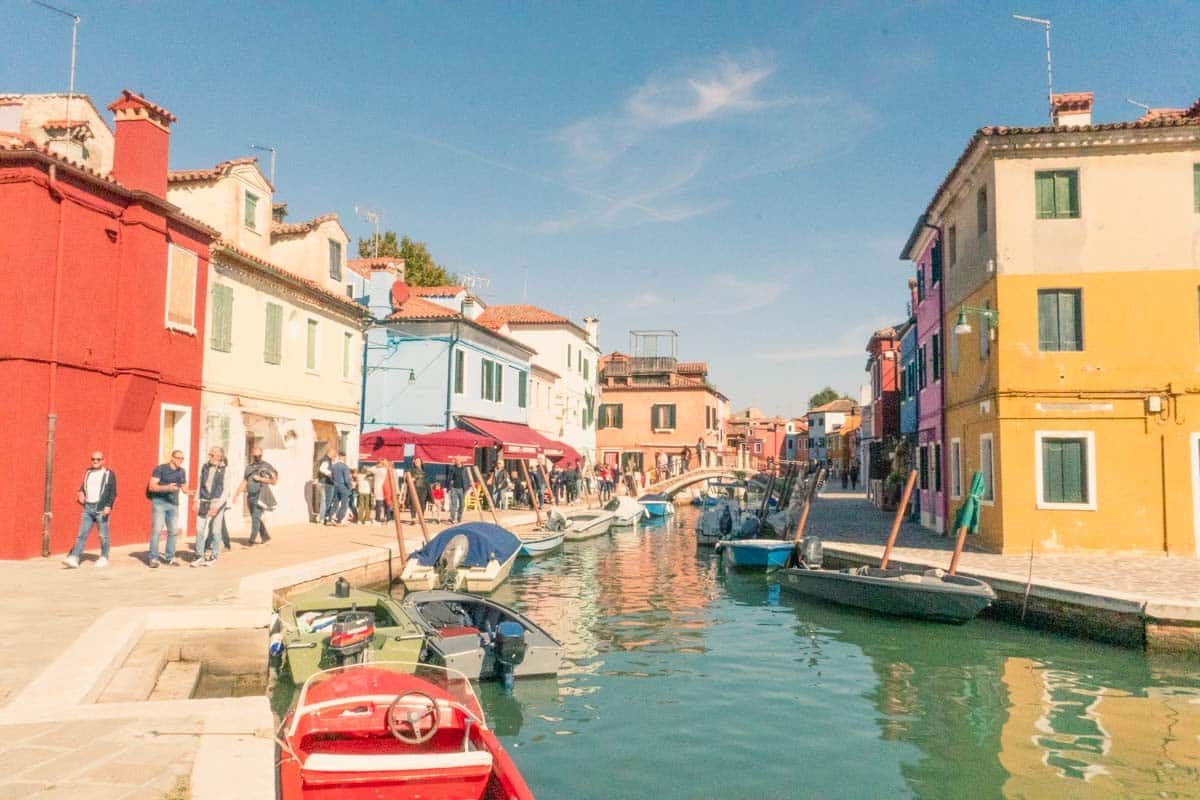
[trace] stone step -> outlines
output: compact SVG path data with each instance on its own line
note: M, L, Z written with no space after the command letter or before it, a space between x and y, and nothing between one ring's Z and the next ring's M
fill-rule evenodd
M201 670L201 663L192 661L171 661L164 666L153 689L148 698L151 701L174 700L183 700L191 698L199 682Z
M168 647L163 644L139 643L131 652L115 675L97 699L97 703L114 703L137 702L146 700L153 691L161 673L168 662Z

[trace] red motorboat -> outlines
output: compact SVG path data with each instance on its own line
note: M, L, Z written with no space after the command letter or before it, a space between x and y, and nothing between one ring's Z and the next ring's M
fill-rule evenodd
M483 712L469 680L457 671L430 665L388 663L346 666L317 673L307 680L282 726L280 776L282 800L530 800L534 797L515 765L485 721Z

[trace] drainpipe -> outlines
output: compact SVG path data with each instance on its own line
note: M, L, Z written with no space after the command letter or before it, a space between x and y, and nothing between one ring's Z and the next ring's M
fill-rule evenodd
M454 333L448 345L447 386L446 392L445 429L448 430L452 428L452 415L451 406L453 386L454 352L455 345L460 341L460 322L455 321Z
M56 392L58 333L58 324L63 267L63 250L65 227L65 204L62 192L58 187L56 165L49 165L49 194L58 204L57 240L56 244L54 289L52 302L50 364L47 423L47 437L44 484L42 535L42 557L50 557L50 529L52 514L54 456L56 435Z

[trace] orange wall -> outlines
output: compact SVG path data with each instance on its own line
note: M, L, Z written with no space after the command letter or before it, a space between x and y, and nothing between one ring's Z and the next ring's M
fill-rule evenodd
M650 466L656 453L660 450L669 455L678 455L682 446L694 448L698 439L703 438L708 449L719 447L717 430L706 428L706 406L716 408L722 402L709 388L701 387L667 387L602 387L601 404L619 404L623 405L623 428L597 428L597 451L602 455L604 450L642 451L645 467ZM669 431L654 431L651 426L651 407L657 404L674 404L676 408L676 429Z

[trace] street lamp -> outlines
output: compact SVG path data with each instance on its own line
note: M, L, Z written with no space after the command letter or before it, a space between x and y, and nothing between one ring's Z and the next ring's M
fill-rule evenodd
M984 321L989 331L998 328L998 311L986 308L963 305L960 310L957 320L952 332L956 335L965 335L972 332L972 328L968 320L968 313L978 314Z

